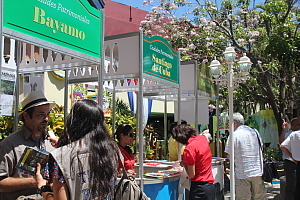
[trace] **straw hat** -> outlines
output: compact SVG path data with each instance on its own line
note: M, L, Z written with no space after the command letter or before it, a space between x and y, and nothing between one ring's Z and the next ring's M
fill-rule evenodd
M57 104L53 102L49 102L46 98L43 92L41 91L34 91L29 93L25 96L25 97L21 103L22 107L22 111L19 114L19 118L21 121L22 117L22 113L30 108L46 104L49 104L50 106L50 110Z

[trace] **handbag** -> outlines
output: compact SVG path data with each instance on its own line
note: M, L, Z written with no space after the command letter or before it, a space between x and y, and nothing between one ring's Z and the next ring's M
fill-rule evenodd
M279 175L277 169L277 164L273 160L268 158L264 158L263 161L263 169L262 180L266 182L272 182L273 178L279 178ZM256 130L254 129L256 133L258 140L261 151L262 149L261 142L258 136L258 134Z
M122 177L117 179L117 184L115 188L114 195L114 200L150 200L145 193L144 193L136 182L134 176L132 175L127 174L127 173L124 167L123 162L121 162L123 174Z
M277 165L273 160L269 159L266 159L266 157L263 161L263 170L262 179L266 182L272 182L273 177L274 178L277 178L278 180L279 176L277 169Z

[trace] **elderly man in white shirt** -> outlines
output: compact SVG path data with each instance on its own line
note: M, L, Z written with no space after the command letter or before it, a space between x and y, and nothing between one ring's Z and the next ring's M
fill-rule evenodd
M267 198L265 186L262 177L263 167L262 152L260 144L262 144L260 134L256 130L244 125L244 117L239 113L233 113L234 129L233 135L234 139L235 177L236 196L236 200L249 200L254 199L259 200L263 200ZM226 153L230 154L230 139L228 139L225 148Z
M285 153L293 162L297 163L296 170L296 188L294 196L294 199L296 200L300 199L300 190L299 192L300 185L300 165L298 161L300 161L300 130L292 132L282 143L281 142L280 148L284 154Z

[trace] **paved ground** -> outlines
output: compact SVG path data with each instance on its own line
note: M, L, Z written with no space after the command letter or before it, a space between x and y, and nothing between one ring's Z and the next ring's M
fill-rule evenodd
M278 180L273 180L273 182L272 183L274 184L269 183L266 183L266 187L267 191L268 199L280 200L281 199L280 192L280 181Z
M280 180L275 179L271 182L273 183L265 183L266 188L267 192L267 199L270 200L268 199L276 200L280 200L282 199L280 193ZM230 193L231 192L227 191L224 196L224 199L226 200L230 200ZM226 184L226 182L224 183ZM226 185L224 186L226 187Z

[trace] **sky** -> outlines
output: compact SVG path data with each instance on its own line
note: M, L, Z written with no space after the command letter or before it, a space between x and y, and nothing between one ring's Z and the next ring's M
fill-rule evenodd
M113 1L121 3L127 5L138 8L143 10L150 11L151 11L151 7L145 7L141 6L143 5L143 0L113 0Z
M151 11L151 8L154 6L143 7L143 1L145 0L111 0L114 1L130 6L131 5L133 7L138 8L142 10ZM191 8L182 8L181 6L180 10L176 11L176 13L173 13L178 17L179 17L186 13L186 12L191 11ZM196 0L189 0L189 2L195 3L196 6ZM160 0L154 0L154 2L157 2ZM155 5L154 3L152 4Z
M125 4L130 6L130 5L134 7L136 7L143 10L150 11L151 11L151 7L145 7L141 6L143 5L143 0L112 0L114 1ZM262 3L266 0L255 0L256 5L257 4ZM196 0L189 0L190 2L195 3L196 3ZM299 5L300 3L300 1L298 0L297 4ZM221 2L218 0L217 1L217 2ZM213 0L215 1L217 0L215 0Z
M143 6L143 0L112 0L114 1L128 5L130 5L134 7L136 7L143 10L151 11L151 6L147 7L143 7L142 4ZM196 4L196 0L190 0L188 1Z
M149 11L151 11L152 6L145 7L141 6L143 5L143 0L112 0L116 2L117 2L134 7L144 10ZM182 14L190 10L191 9L187 10L189 9L185 9L185 10L178 11L183 13L180 14ZM190 0L190 2L194 3L195 2L196 4L196 1L194 0Z
M151 9L151 7L145 7L141 6L143 5L143 0L112 0L114 1L125 4L130 6L130 5L134 7L136 7L140 9L150 11ZM266 0L255 0L255 2L256 4L264 2ZM190 0L188 1L196 4L196 0ZM211 0L214 2L216 2L216 0ZM218 0L217 0L217 2L221 2ZM300 3L299 1L298 4Z
M152 6L144 7L142 5L144 0L112 0L126 5L127 5L138 8L143 10L150 11L151 11ZM181 8L181 10L177 11L178 12L174 14L178 17L187 12L192 10L192 8L188 7L186 8ZM255 0L255 4L260 4L264 2L266 0ZM192 4L197 5L196 0L189 0ZM218 6L221 1L217 0L212 0L213 2L217 2ZM154 0L154 2L157 1L159 0Z

